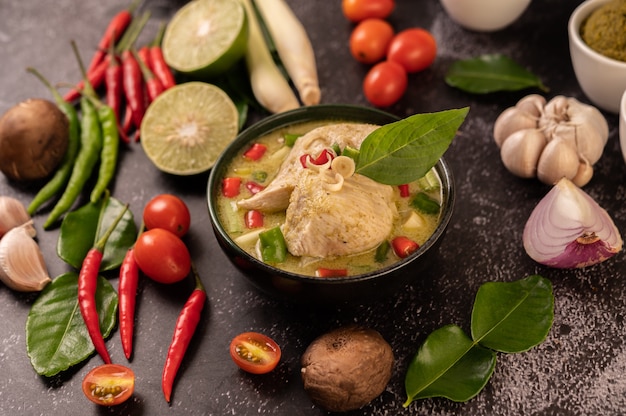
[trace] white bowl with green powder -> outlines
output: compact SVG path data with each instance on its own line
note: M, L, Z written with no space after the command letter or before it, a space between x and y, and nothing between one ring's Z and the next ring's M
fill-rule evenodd
M618 11L626 9L626 0L586 0L576 8L569 19L568 30L570 53L574 71L581 88L590 101L603 110L618 114L622 95L626 89L626 62L619 59L626 59L626 16Z

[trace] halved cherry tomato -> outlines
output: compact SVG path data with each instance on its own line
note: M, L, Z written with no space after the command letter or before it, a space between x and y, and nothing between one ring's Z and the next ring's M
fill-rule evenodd
M408 82L408 77L406 72L402 66L394 62L388 61L383 61L373 66L367 74L363 82L363 87L364 93L369 102L375 106L380 107L386 107L391 105L398 101L404 94L407 88Z
M408 73L414 73L428 68L434 61L436 57L437 49L436 41L432 34L426 30L419 28L410 28L402 31L395 35L388 46L387 59L398 63L403 66Z
M246 212L244 219L245 225L248 229L258 228L263 226L263 219L264 219L263 215L260 211L254 210L250 210Z
M268 148L264 145L260 143L255 143L242 155L246 158L255 161L259 160L265 153L267 149Z
M135 375L131 369L121 365L115 364L105 364L92 369L84 378L82 384L82 390L86 397L91 401L99 405L110 406L121 404L131 397L134 391Z
M387 18L392 12L395 6L395 0L342 0L342 12L347 19L353 22L358 22L368 18Z
M184 242L172 232L159 228L155 228L141 233L137 239L134 250L135 259L141 271L150 278L158 282L168 284L178 282L182 280L189 274L191 267L191 259L190 254Z
M190 213L188 208L184 201L176 196L168 194L162 194L156 196L149 201L144 208L143 215L143 222L147 229L162 228L172 232L180 237L186 234L190 226Z
M401 258L406 258L412 253L419 249L419 244L405 236L398 236L392 240L392 247L396 255Z
M277 365L281 357L281 350L277 343L269 337L259 333L253 332L246 332L236 336L231 342L230 347L230 355L234 362L244 371L255 374L264 374L273 370Z
M352 55L357 61L367 64L372 64L380 61L384 59L387 53L388 48L394 36L395 32L391 24L382 19L376 18L369 18L360 22L352 31L349 41L350 51Z
M233 198L239 195L241 182L241 177L227 177L222 180L222 192L225 197L229 198Z

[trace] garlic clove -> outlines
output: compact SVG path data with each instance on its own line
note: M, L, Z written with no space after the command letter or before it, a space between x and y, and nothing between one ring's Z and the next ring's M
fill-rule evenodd
M29 223L13 228L6 233L0 240L0 280L13 290L26 292L41 291L51 280L47 271L43 255L38 245L29 232Z
M568 110L569 124L575 126L575 134L576 146L581 157L593 165L600 159L608 139L609 132L607 120L598 109L590 105L584 104L573 98L571 100Z
M543 109L546 104L546 99L542 96L538 94L529 94L519 100L515 106L517 108L521 111L531 115L537 118L537 121L542 113Z
M31 218L23 204L18 200L12 197L4 196L0 196L0 238L10 230L15 227L20 226L29 222ZM27 230L33 238L36 234L35 228L31 225Z
M545 146L537 164L537 178L542 182L549 185L553 185L564 177L570 180L575 177L578 172L580 162L575 148L569 145L566 141L557 138L552 140Z
M537 117L530 113L523 111L516 107L509 107L499 115L494 124L493 135L494 133L494 139L498 147L502 147L503 143L507 140L510 135L520 130L533 129L537 127Z
M568 179L562 178L537 205L531 214L525 226L523 233L523 241L524 249L531 258L541 264L557 268L581 268L607 260L622 249L623 243L620 233L608 213L602 208L587 194Z
M502 146L501 151L501 158L506 168L515 175L524 178L532 178L536 176L538 161L546 145L546 139L542 132L536 129L523 129L515 132L509 136Z
M587 162L582 161L579 165L579 167L576 175L572 178L572 182L578 187L582 187L588 183L591 179L593 175L593 167Z

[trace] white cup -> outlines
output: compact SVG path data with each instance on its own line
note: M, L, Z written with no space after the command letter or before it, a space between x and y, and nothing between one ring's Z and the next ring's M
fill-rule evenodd
M483 32L488 32L500 30L514 22L527 8L531 0L440 0L444 9L453 21L466 28L471 30Z

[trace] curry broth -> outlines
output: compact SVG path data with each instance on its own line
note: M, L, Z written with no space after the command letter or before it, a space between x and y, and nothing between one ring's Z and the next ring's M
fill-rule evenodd
M276 130L254 141L268 146L265 155L259 161L249 161L242 155L248 149L248 145L240 151L227 168L224 177L241 177L242 183L239 196L233 198L227 198L220 194L217 199L218 215L225 230L241 248L256 258L260 258L257 248L259 230L248 230L244 223L245 210L237 206L237 201L249 198L252 194L245 186L246 181L253 181L266 187L277 174L283 161L291 149L285 145L284 134L304 134L317 127L340 121L318 121L299 124ZM385 262L376 262L375 249L360 254L325 259L302 258L288 255L286 261L273 266L295 273L314 276L317 268L347 269L349 275L364 274L392 264L400 260L390 249ZM441 211L437 214L419 214L424 221L422 226L416 230L403 228L403 224L414 209L410 205L412 196L421 191L419 181L409 184L411 197L406 198L401 197L398 188L394 186L394 198L399 216L395 221L392 233L387 240L391 241L396 236L403 235L422 245L433 233L439 223ZM264 213L263 231L282 225L286 217L284 211L277 213ZM433 168L432 173L437 182L435 189L427 192L430 197L439 202L441 201L441 182Z

